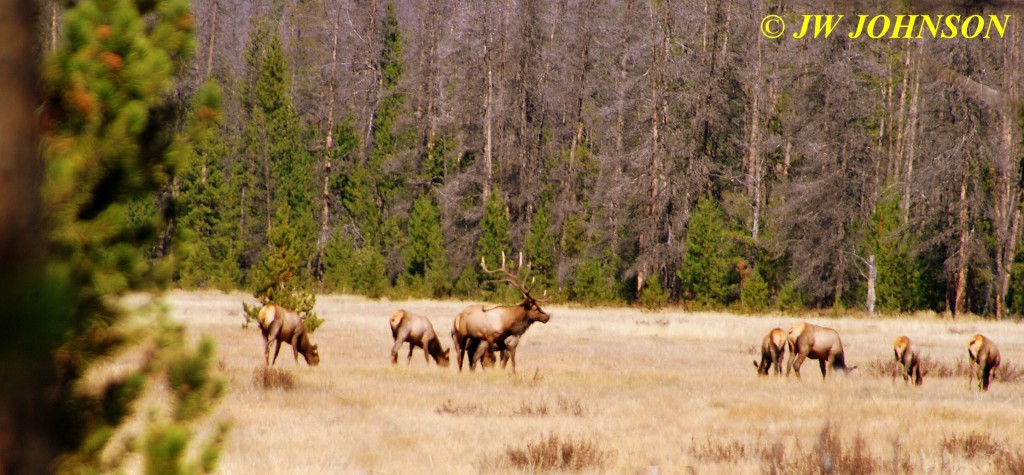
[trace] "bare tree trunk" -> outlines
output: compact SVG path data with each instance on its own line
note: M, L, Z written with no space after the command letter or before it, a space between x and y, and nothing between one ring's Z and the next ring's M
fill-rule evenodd
M650 128L650 177L649 194L650 202L646 209L648 221L645 232L657 233L658 219L656 208L658 197L661 193L663 168L660 143L660 124L663 119L661 115L663 62L665 58L662 54L663 42L667 42L667 38L663 38L662 28L655 5L651 2L648 6L651 32L654 36L651 43L650 90L651 103ZM646 235L642 231L639 238L639 246L641 262L637 274L637 296L641 295L649 272L650 265L642 260L649 260L656 239L655 235Z
M905 179L902 176L904 168L904 142L907 129L907 119L906 115L908 90L909 88L909 78L911 75L911 54L908 40L904 51L903 74L901 82L897 109L894 120L894 124L896 132L894 148L895 173L892 177L897 181Z
M335 84L336 74L332 74L328 79L327 96L327 113L324 154L325 159L322 194L322 210L320 236L317 241L318 247L315 272L318 278L322 278L323 272L322 267L323 263L322 258L323 250L326 246L330 232L330 203L331 199L330 188L330 181L332 168L331 151L334 145L333 137L335 118ZM339 25L333 21L331 64L331 70L334 71L334 65L337 64L338 34Z
M269 151L263 149L262 153L264 173L264 182L265 188L264 192L266 211L266 230L268 240L272 229L272 222L274 213L272 209L271 174Z
M217 14L219 9L217 0L211 3L212 14L211 15L211 22L207 52L206 65L205 78L210 78L212 73L213 58L215 49L215 41Z
M750 106L751 120L748 151L746 159L746 183L748 199L751 205L751 236L755 247L758 246L761 209L761 201L762 171L760 141L761 136L760 123L760 103L763 90L761 86L763 82L762 73L763 53L762 49L763 41L763 35L756 35L753 85L750 92L752 102Z
M965 314L967 269L969 262L969 253L968 246L972 232L969 231L967 193L969 173L968 164L965 163L960 189L958 221L960 234L957 255L957 269L955 277L955 284L953 314L954 318Z
M875 265L875 256L871 255L868 259L867 264L867 292L865 305L867 313L870 315L874 315L874 309L876 298L876 287L877 269Z
M50 47L50 51L54 51L57 46L59 27L58 2L55 0L51 2L50 34L51 42Z
M583 37L579 40L583 42L580 66L576 88L576 107L574 112L575 126L575 131L572 138L569 151L568 176L565 185L568 190L568 196L570 200L571 209L575 207L577 201L574 189L576 180L576 150L582 141L584 125L583 118L583 105L586 88L586 73L590 66L591 18L593 12L594 2L590 0L587 4L587 9L584 13Z
M632 11L634 7L634 2L630 0L626 2L625 9L623 15L625 19L623 23L623 33L619 39L622 49L618 56L617 63L618 70L617 71L615 88L616 100L615 135L615 142L616 152L620 157L624 150L625 121L626 99L626 80L628 76L628 37L631 26Z
M0 312L0 324L15 325L14 319L31 318L42 324L49 316L31 314L40 306L31 304L31 296L46 293L38 288L40 275L43 271L47 240L40 189L43 181L43 162L40 154L37 109L42 102L38 85L34 2L22 1L0 1L0 90L3 96L3 112L0 116L0 250L0 300L13 307ZM0 473L47 473L53 470L51 463L57 451L55 434L51 433L50 416L46 387L53 377L54 363L45 342L29 340L40 333L13 331L0 357L0 432ZM56 21L56 4L52 19Z
M486 72L485 114L484 121L484 168L485 174L483 186L483 202L485 204L491 192L493 178L492 137L492 129L493 113L492 109L493 91L493 77L492 64L490 50L486 43L484 46L484 56Z
M1002 319L1007 315L1005 301L1009 289L1010 273L1020 235L1019 227L1021 195L1024 191L1021 186L1021 173L1019 157L1019 116L1015 108L1004 108L1000 111L1001 137L1003 142L1001 163L997 170L999 188L996 206L996 270L995 295L996 319ZM1010 40L1003 59L1003 76L1004 92L1015 105L1019 101L1016 83L1019 77L1020 45L1012 40L1015 35L1010 31Z
M921 81L920 72L920 66L918 62L918 66L913 67L913 73L914 77L910 103L905 146L905 170L902 181L903 185L903 195L901 203L903 222L908 223L911 203L911 195L913 179L913 172L915 151L916 133L918 126L918 114L920 99L920 85ZM910 69L906 74L910 76ZM908 64L914 64L912 61Z
M44 250L43 227L41 218L42 206L39 191L43 173L42 162L39 156L36 109L40 103L37 85L33 24L32 2L0 2L0 89L4 96L4 111L0 116L0 215L0 260L5 271L34 263L41 257Z

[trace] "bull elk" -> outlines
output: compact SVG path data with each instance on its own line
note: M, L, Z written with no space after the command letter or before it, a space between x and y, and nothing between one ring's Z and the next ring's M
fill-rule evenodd
M846 367L843 346L838 332L833 329L802 322L789 329L788 336L788 343L790 354L787 364L787 377L794 369L798 378L800 377L800 367L806 358L818 360L823 379L825 379L828 368L849 372L857 367Z
M407 362L410 365L414 348L419 347L424 351L424 357L428 364L432 356L437 366L446 367L450 364L449 350L442 347L431 323L427 317L411 313L404 310L398 310L391 315L389 320L394 342L391 352L391 361L393 365L397 364L398 352L402 345L408 341L409 347Z
M296 312L274 304L266 304L261 309L258 315L258 320L264 342L265 354L265 364L269 366L276 362L282 342L287 342L293 347L293 355L296 362L300 352L309 366L316 366L320 361L317 345L311 343L308 334L300 316ZM271 342L276 344L272 363L269 357Z
M547 323L551 315L542 310L537 299L531 296L532 285L529 289L521 282L519 274L522 270L522 254L520 254L519 266L515 274L506 268L505 256L503 252L501 268L492 270L487 268L485 260L481 258L481 267L486 274L501 274L505 277L494 282L508 282L521 292L523 300L520 304L512 306L496 305L471 305L462 310L453 321L452 337L460 372L462 370L464 358L468 351L472 370L476 353L480 351L479 347L486 343L486 351L503 350L502 361L504 367L509 360L512 364L512 372L516 371L515 353L522 334L535 322Z
M902 368L903 380L908 383L912 380L915 385L922 385L922 375L920 365L920 357L916 348L911 344L911 340L905 336L899 336L894 342L893 346L894 350L894 359Z
M980 334L976 334L970 340L968 346L968 354L972 367L976 367L979 380L979 389L983 391L987 391L990 383L990 379L995 379L994 370L999 367L1001 360L999 349L993 341ZM969 387L973 380L974 372L969 372Z
M757 361L752 362L756 368L759 375L768 375L772 366L774 366L776 375L782 375L782 369L783 357L787 342L786 333L780 328L774 328L763 338L761 350L761 360L759 365Z

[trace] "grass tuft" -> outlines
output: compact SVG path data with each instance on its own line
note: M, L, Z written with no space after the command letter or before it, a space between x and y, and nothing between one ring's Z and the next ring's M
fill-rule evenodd
M549 412L548 404L542 401L540 402L522 401L519 406L512 411L514 415L523 416L547 416Z
M484 460L485 472L501 471L509 469L533 472L552 471L569 471L576 472L593 469L602 469L609 461L612 454L601 449L594 443L586 439L568 438L563 438L554 433L534 442L528 442L525 447L507 447L503 456L496 459Z
M488 410L476 404L456 404L450 398L434 410L435 413L443 415L464 416L484 416L488 414Z
M703 462L722 462L735 463L748 457L749 450L747 445L739 440L723 441L719 441L708 438L701 445L692 440L690 450L696 460Z
M1018 475L1024 473L1024 450L1003 450L996 458L994 462L995 473L1002 475L1002 474L1011 475L1011 474Z
M983 433L973 432L968 434L954 435L950 437L944 437L941 447L944 452L952 454L959 454L968 459L983 458L987 459L1003 452L1002 444L994 439L989 433Z
M253 385L258 388L265 390L274 389L290 390L295 386L294 377L290 372L272 367L263 366L256 369L253 376Z

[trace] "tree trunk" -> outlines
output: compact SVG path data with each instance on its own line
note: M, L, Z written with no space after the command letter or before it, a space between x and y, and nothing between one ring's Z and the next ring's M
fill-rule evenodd
M493 177L492 134L492 129L493 113L492 109L493 91L493 75L490 49L486 43L484 46L484 57L486 73L486 88L484 110L485 108L484 127L484 170L485 174L483 188L482 202L485 206L491 192Z
M36 108L40 105L34 42L32 2L0 2L0 55L0 91L4 91L4 111L0 116L0 215L0 262L5 270L19 268L23 264L33 263L42 256L44 248L41 199L39 191L44 169L39 156Z
M750 230L755 250L759 242L759 234L761 211L762 181L762 169L760 143L761 134L760 119L760 103L763 90L761 86L763 82L762 72L763 60L763 35L756 35L756 40L754 66L753 85L750 89L751 102L750 107L750 133L748 143L748 153L746 159L746 181L747 194L751 207L751 215Z
M211 3L212 14L211 12L211 22L207 52L205 78L210 79L212 72L213 59L215 48L215 39L217 15L219 9L218 6L218 2L215 1Z
M871 255L868 259L867 264L867 292L865 305L867 313L873 316L874 314L874 309L876 298L876 287L877 269L875 265L875 256Z
M48 238L42 216L43 208L40 190L43 179L43 163L40 153L37 109L42 102L38 85L34 2L22 1L0 1L0 89L3 93L3 112L0 117L0 252L0 299L7 307L0 315L0 321L4 326L17 325L13 319L29 318L41 323L52 317L32 313L42 306L30 296L46 294L40 288ZM51 414L47 405L47 384L52 381L54 364L46 342L34 341L40 333L15 330L0 352L0 435L0 473L50 473L53 469L51 462L57 451L55 434L49 432ZM56 22L56 1L51 19Z
M905 148L905 169L902 180L903 186L903 195L901 203L903 222L908 223L911 203L911 195L913 179L913 172L915 153L916 132L918 127L918 114L920 99L920 84L921 82L919 62L913 69L914 80L913 80L907 125ZM910 70L908 70L906 75L910 75ZM914 64L912 61L908 64Z
M955 276L955 284L953 314L954 318L965 314L967 273L969 261L969 251L968 247L972 233L969 229L968 217L967 190L969 175L968 163L964 163L964 168L960 189L958 221L959 225L959 244L957 254L957 268Z

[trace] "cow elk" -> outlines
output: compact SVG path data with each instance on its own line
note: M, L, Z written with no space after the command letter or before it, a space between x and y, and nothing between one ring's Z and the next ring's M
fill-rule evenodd
M995 378L994 370L1000 366L1001 360L999 349L993 341L980 334L976 334L970 340L968 346L968 354L972 367L976 367L979 383L979 389L983 391L988 391L990 380ZM969 373L969 387L973 380L974 374L973 371Z
M759 365L757 361L752 362L757 369L759 375L768 375L772 366L774 366L776 375L782 375L782 361L787 342L786 333L780 328L774 328L763 338L761 350L761 360Z
M494 282L507 282L517 288L523 296L523 300L520 304L512 306L496 305L470 305L457 315L453 323L452 338L460 372L462 370L464 357L468 353L472 370L478 352L501 350L503 367L510 360L512 364L512 372L516 371L515 353L522 334L535 322L547 323L551 315L542 310L537 299L531 296L532 285L529 289L521 282L520 275L523 268L521 253L517 270L514 274L507 269L503 252L501 268L492 270L487 268L484 259L481 259L481 268L488 274L501 274L505 277ZM486 349L480 349L486 343Z
M266 304L261 309L258 315L258 320L264 342L265 354L265 363L268 367L276 362L282 342L287 342L292 346L294 357L296 361L300 352L309 366L315 366L319 364L320 358L317 345L311 343L302 319L297 312L285 308L274 304ZM269 357L271 342L276 344L272 363Z
M411 364L412 355L414 348L419 347L424 351L424 357L428 364L432 356L437 366L446 367L450 364L449 350L442 347L431 323L427 317L411 313L404 310L398 310L391 315L389 320L394 342L391 352L391 361L393 365L397 364L398 352L402 345L407 342L409 346L407 364Z
M902 368L903 380L907 383L913 381L914 385L922 385L922 376L920 364L921 360L917 350L912 344L910 339L905 336L899 336L894 342L893 346L894 352L894 359Z
M838 370L849 372L857 367L846 367L843 346L838 332L833 329L802 322L789 329L788 336L788 343L790 354L787 364L787 377L794 369L798 378L800 377L800 367L806 358L818 360L823 379L827 376L827 369Z

